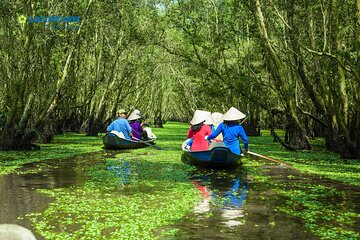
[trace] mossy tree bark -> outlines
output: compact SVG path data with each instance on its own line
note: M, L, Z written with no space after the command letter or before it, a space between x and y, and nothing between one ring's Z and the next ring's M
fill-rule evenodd
M297 104L292 90L289 81L293 82L292 76L288 74L289 69L287 68L285 63L280 60L271 42L265 22L266 22L263 14L260 0L256 0L256 4L255 13L257 25L259 32L262 45L265 51L265 55L267 67L270 73L279 98L284 106L284 114L287 120L287 126L286 130L289 138L287 143L289 147L286 145L284 146L291 150L307 150L311 149L310 145L307 139L305 131L298 117Z

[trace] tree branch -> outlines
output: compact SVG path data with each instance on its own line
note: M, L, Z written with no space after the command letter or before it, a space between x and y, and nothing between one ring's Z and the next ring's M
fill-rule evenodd
M282 140L277 134L274 129L275 128L271 128L270 130L271 134L275 139L277 141L283 146L287 149L291 151L296 151L296 149L285 143L286 142Z
M354 69L350 66L346 66L336 55L326 52L319 52L308 48L300 44L299 44L301 48L302 48L309 52L319 56L325 56L330 58L334 60L345 70L350 73L360 82L360 78Z
M310 118L319 123L324 127L328 128L329 126L329 125L320 119L310 113L303 110L298 106L297 105L298 110L303 114L310 117Z

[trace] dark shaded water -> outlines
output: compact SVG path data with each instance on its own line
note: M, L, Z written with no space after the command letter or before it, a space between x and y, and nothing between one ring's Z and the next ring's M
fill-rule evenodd
M274 206L278 205L278 198L274 197L275 195L272 189L260 188L253 186L246 173L240 168L234 171L223 170L215 171L208 169L199 169L193 173L194 184L199 190L204 198L194 210L194 212L186 217L183 221L175 225L169 226L169 228L176 228L180 230L177 239L318 239L304 229L303 224L298 220L279 213L274 210ZM283 174L281 169L278 174Z
M304 224L300 219L278 212L276 208L283 205L286 199L275 193L275 190L265 184L254 184L251 178L240 168L234 171L223 170L215 171L208 169L199 169L193 173L194 185L198 188L200 193L203 195L203 199L195 209L193 213L189 215L183 221L162 230L171 229L179 229L179 233L175 239L319 239L308 231L304 228ZM327 179L322 178L312 175L303 174L293 169L289 166L265 162L261 175L269 177L276 184L283 184L287 186L287 190L291 190L293 185L295 189L303 188L304 192L309 184L316 184L324 186L332 187L343 193L340 199L336 199L325 197L321 199L325 204L341 202L342 207L354 209L356 212L360 212L360 188L343 184ZM360 224L355 224L352 229L354 232L360 232ZM224 198L226 200L222 205L218 198Z
M17 224L25 227L31 230L38 239L43 239L33 231L29 221L24 218L27 213L35 212L39 212L45 209L52 199L44 194L37 193L35 189L50 189L66 187L80 185L84 183L85 177L82 170L84 168L78 166L90 165L98 163L107 156L115 154L113 152L100 152L102 153L80 155L73 158L47 161L40 163L33 163L27 164L16 173L15 173L0 177L0 224L6 223L9 224ZM40 165L41 171L33 173L30 171L37 169Z
M263 184L254 184L249 175L240 168L236 170L216 170L199 168L190 174L190 180L204 198L194 209L194 211L177 224L165 227L155 232L156 236L161 230L174 229L179 229L176 239L317 239L303 227L304 223L296 218L290 217L275 210L277 206L281 205L285 200L277 195L274 190ZM42 169L39 173L11 174L0 178L0 223L16 223L32 230L31 224L24 219L18 219L28 213L41 211L46 208L51 199L44 195L36 192L35 190L41 188L51 189L55 188L82 185L85 180L83 167L87 165L94 165L100 163L104 158L112 156L114 152L110 151L78 156L70 159L54 160L42 163ZM313 182L334 187L347 193L343 200L350 206L356 205L359 213L360 188L344 185L328 180L302 174L282 165L267 163L262 174L269 176L277 183L290 182L300 185L305 185ZM123 169L119 168L110 170L118 171L124 181L128 181L122 174L127 174L129 166ZM21 170L25 172L36 168L40 164L28 164ZM336 199L324 199L324 201L336 201Z

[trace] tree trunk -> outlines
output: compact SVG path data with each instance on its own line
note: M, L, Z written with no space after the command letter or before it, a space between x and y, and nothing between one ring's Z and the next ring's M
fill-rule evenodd
M296 100L292 94L293 90L288 88L290 88L286 80L287 79L286 72L289 70L285 68L285 65L278 56L275 51L270 40L266 26L264 17L262 11L260 0L256 0L256 8L255 12L257 24L259 31L262 44L267 54L265 56L267 61L268 69L273 79L275 87L278 93L278 97L281 98L285 108L284 112L288 122L289 127L289 144L291 148L298 150L307 150L311 149L310 145L306 137L306 134L304 130L301 125L297 115Z
M258 108L252 108L249 106L248 106L250 109L250 115L248 121L246 121L241 125L243 126L247 136L260 136L260 130L259 125L260 127L259 121L260 117Z
M154 122L154 126L157 128L163 128L163 123L161 111L156 113L155 112Z

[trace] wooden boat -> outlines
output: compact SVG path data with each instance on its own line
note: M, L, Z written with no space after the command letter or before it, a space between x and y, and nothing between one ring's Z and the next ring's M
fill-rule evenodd
M233 167L241 163L240 157L242 156L232 153L229 148L222 143L215 143L210 146L209 150L201 151L189 151L183 148L184 152L182 156L183 161L196 165L208 166L217 167Z
M119 138L119 137L112 133L106 133L106 135L102 138L103 142L104 145L106 149L133 149L147 147L155 144L154 141L156 140L141 141L137 141Z

